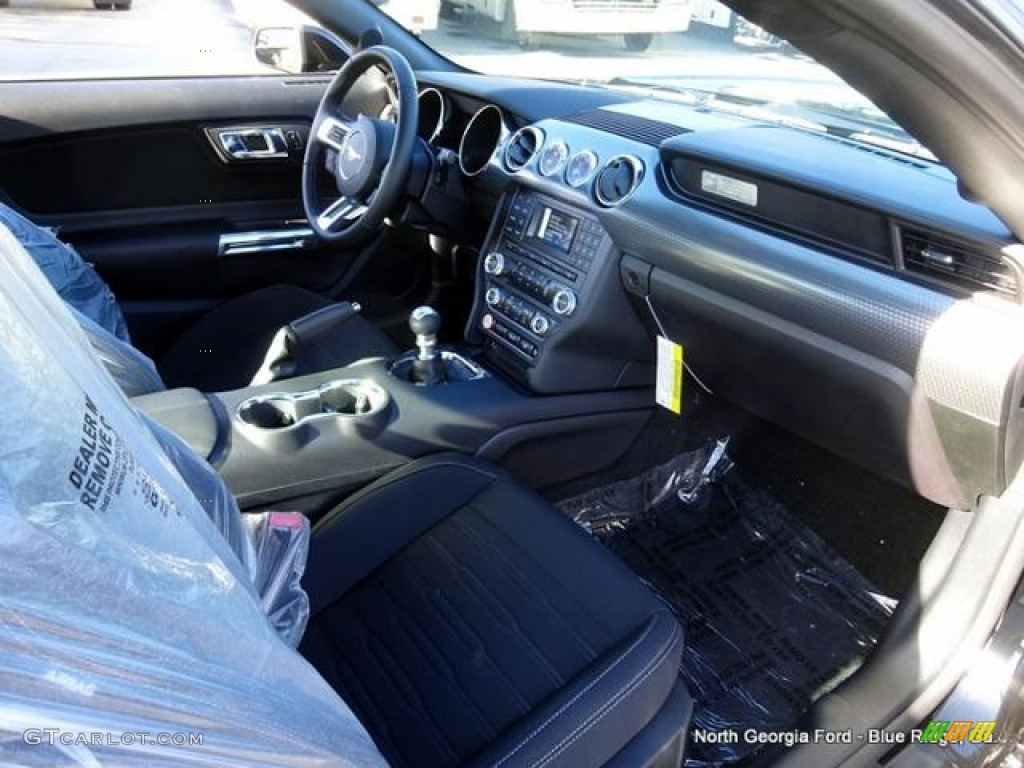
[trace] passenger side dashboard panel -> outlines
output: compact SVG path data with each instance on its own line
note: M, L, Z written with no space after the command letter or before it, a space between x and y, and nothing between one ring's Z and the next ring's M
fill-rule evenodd
M579 206L602 223L620 266L620 289L633 297L629 323L644 319L650 340L660 332L683 345L690 369L715 391L748 410L882 474L900 480L932 500L948 506L970 506L980 494L1000 494L1021 463L1021 366L1024 359L1024 311L998 275L973 293L968 283L904 268L905 232L925 232L935 250L923 258L944 263L956 243L952 272L960 277L972 269L1003 265L1001 251L1013 237L989 211L961 198L954 178L939 165L822 136L705 113L682 106L639 102L605 108L611 118L543 120L535 124L546 145L561 139L571 152L594 150L602 163L621 154L633 155L647 168L641 183L618 207L601 206L590 184L577 188L537 167L543 147L522 168L508 168L496 157L488 183L499 186L498 178ZM622 126L632 118L643 123L634 140ZM669 124L677 127L676 135L665 139Z

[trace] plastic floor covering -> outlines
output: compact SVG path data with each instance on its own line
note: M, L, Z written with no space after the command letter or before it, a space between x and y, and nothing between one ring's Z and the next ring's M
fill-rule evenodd
M685 627L687 644L680 672L696 702L685 763L686 767L730 764L754 753L757 744L700 743L695 732L788 730L813 701L855 672L877 640L891 614L894 602L878 594L863 577L774 499L750 485L727 457L725 440L694 452L685 454L638 477L594 490L560 503L560 508L604 543L664 597Z

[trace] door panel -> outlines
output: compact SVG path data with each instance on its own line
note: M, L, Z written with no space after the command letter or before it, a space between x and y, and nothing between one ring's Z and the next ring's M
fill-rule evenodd
M293 151L290 158L252 161L234 166L220 159L200 125L177 125L62 136L0 151L0 172L7 194L34 216L49 216L139 208L207 205L211 203L251 202L294 197L299 184L302 151Z
M386 238L387 264L323 246L309 238L301 249L223 255L218 249L221 235L305 227L300 195L303 147L292 142L281 157L231 161L215 143L218 127L258 126L307 129L329 77L254 77L0 83L0 188L6 201L41 224L58 227L60 236L77 247L111 285L125 310L137 346L157 357L183 326L223 300L283 281L326 295L345 283L346 295L378 297L368 311L395 312L395 306L382 307L379 297L403 295L421 282L423 261L414 246L393 247L395 238ZM387 92L371 77L357 87L346 109L378 113ZM369 265L353 283L348 270L364 261Z
M311 120L331 76L313 75L299 76L267 76L88 80L34 82L0 82L0 145L71 134L160 125L193 125L223 121L241 121L272 117L291 117Z

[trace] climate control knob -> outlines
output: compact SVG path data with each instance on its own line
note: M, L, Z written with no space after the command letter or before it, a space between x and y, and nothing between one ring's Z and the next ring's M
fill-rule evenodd
M496 251L492 251L486 255L483 266L486 273L493 276L497 276L506 273L506 260L502 253Z
M539 313L534 315L530 322L530 328L532 332L538 336L543 336L547 334L550 329L551 323L545 315Z
M575 293L567 287L561 286L555 290L550 300L550 305L552 309L557 315L565 317L571 315L576 308L577 300Z
M503 298L502 292L497 287L489 287L485 293L485 300L488 305L492 307L496 307L500 305Z

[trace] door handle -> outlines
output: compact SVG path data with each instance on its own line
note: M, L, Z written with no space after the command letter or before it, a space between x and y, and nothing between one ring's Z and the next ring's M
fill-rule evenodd
M309 137L309 125L300 123L273 123L266 124L254 123L204 127L205 135L221 161L226 163L276 160L287 160L293 157L300 157L304 150Z
M218 133L218 138L222 148L231 158L240 160L263 159L280 159L289 157L289 147L283 131L279 128L260 127L260 128L230 129L223 130Z

